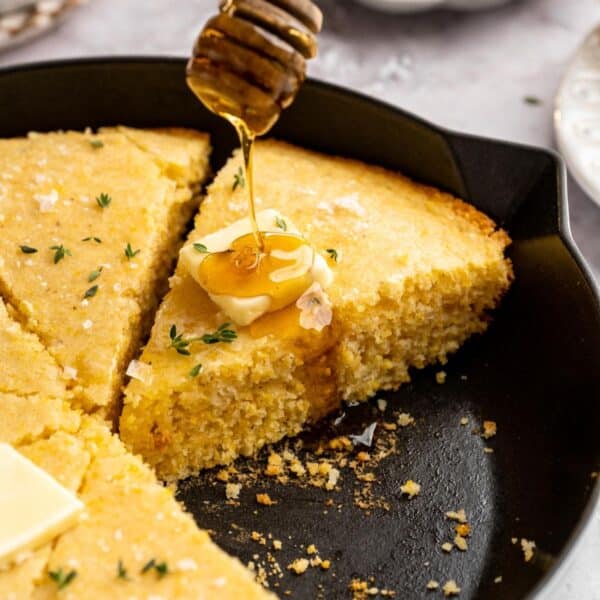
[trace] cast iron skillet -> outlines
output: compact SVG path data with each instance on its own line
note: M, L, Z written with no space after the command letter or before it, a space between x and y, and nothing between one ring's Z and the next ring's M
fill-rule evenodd
M352 506L350 488L333 496L345 508L323 515L325 491L260 485L280 500L274 508L257 507L252 501L255 490L243 489L241 508L223 506L223 488L207 486L205 474L180 486L180 496L203 526L215 530L215 538L225 549L247 561L260 547L229 533L232 522L249 531L271 532L285 542L278 558L283 567L302 553L299 544L315 543L323 556L334 560L329 574L313 568L301 577L286 575L278 590L291 589L297 598L346 597L350 578L374 576L376 585L396 590L398 598L426 597L425 582L454 578L462 588L461 598L520 598L541 592L580 534L600 493L590 475L600 464L600 308L597 289L569 234L564 168L559 158L549 151L462 135L442 130L395 108L332 86L310 80L273 132L274 136L321 151L353 157L401 171L418 180L441 187L468 200L508 229L514 241L510 251L517 277L486 335L473 339L450 360L446 385L435 384L432 368L414 374L413 382L387 397L390 407L400 407L417 417L417 426L398 432L400 453L383 464L378 474L391 505L390 512L375 510L370 517ZM134 126L187 126L209 131L213 136L215 169L221 165L236 143L228 126L202 108L187 90L183 77L183 59L124 58L47 63L0 71L0 136L16 136L28 132L123 123ZM443 515L444 511L466 507L473 529L468 552L444 554L439 547L451 530ZM486 418L498 422L499 434L488 443L496 452L484 454L485 441L457 423L464 414L475 424ZM540 551L532 563L525 564L519 548L511 544L511 537L534 539ZM399 496L398 484L410 477L422 483L424 492L410 503ZM350 429L375 418L368 403L344 421Z

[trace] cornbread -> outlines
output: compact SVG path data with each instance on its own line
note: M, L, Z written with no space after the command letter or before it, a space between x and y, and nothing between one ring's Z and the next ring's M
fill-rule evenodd
M189 344L189 355L179 354L173 346L173 326L183 340L201 337L222 327L227 319L180 264L171 282L171 289L159 309L150 340L139 359L148 368L128 384L120 426L121 436L134 452L142 454L163 479L173 480L217 464L228 463L239 455L250 455L266 443L297 433L306 422L314 421L345 401L362 401L382 389L392 389L409 380L409 369L442 362L469 337L486 329L490 314L511 282L512 269L503 252L510 238L483 214L458 199L385 170L353 161L320 155L276 141L258 142L255 157L257 209L274 209L288 216L314 247L331 260L336 279L328 290L333 308L333 323L320 334L305 330L284 318L266 328L240 327L232 343ZM189 240L195 241L246 216L245 193L234 183L241 161L237 154L228 162L211 185Z
M0 361L2 377L0 377L0 442L5 442L15 445L30 442L59 430L76 431L79 426L79 414L69 408L68 396L62 372L35 335L27 332L10 316L6 306L0 297Z
M182 598L266 598L271 596L254 582L251 574L236 560L227 556L212 543L206 532L200 530L174 499L171 491L158 483L150 470L137 458L127 453L123 445L103 424L68 407L68 393L61 379L61 371L37 338L12 319L0 298L0 351L2 355L3 390L0 394L0 442L7 442L49 474L61 485L77 494L85 505L85 511L78 525L49 543L21 557L15 565L0 565L0 600L70 597L91 599L112 596ZM154 557L160 567L142 575L139 570ZM117 577L119 560L127 571L127 579ZM63 591L59 590L58 579L63 581L73 573ZM39 374L38 385L27 369ZM162 574L162 563L168 571Z
M183 231L196 206L198 186L208 172L209 137L185 130L139 131L126 128L106 128L97 134L70 132L31 134L26 138L0 139L0 294L9 301L28 330L36 334L62 369L76 404L88 411L98 411L106 417L114 416L126 366L137 348L159 297Z
M173 497L172 491L159 485L151 471L136 457L129 455L121 443L103 424L84 416L81 429L75 435L61 432L18 449L69 489L77 490L86 508L79 525L27 557L15 567L0 572L0 598L63 598L53 574L76 572L65 591L74 598L103 599L110 595L174 598L270 598L269 594L253 581L252 575L235 559L229 557L215 546L206 532L199 530L190 516L184 513ZM142 570L152 559L157 566Z

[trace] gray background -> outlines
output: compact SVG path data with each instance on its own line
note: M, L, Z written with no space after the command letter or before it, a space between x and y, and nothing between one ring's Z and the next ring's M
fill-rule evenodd
M398 17L378 14L353 4L350 0L319 0L326 16L326 29L321 38L321 52L309 70L313 76L351 87L412 111L438 124L472 133L545 146L554 146L552 127L553 100L565 66L585 35L600 22L600 0L515 0L511 5L491 11L473 14L440 12ZM28 45L0 54L0 66L53 58L124 53L186 55L203 21L217 6L217 0L93 0L75 12L61 29ZM552 590L544 598L555 600L600 600L600 509L566 568L557 575ZM571 179L569 185L572 229L577 243L600 279L600 208L593 204ZM538 106L525 103L525 96L535 96L542 101Z

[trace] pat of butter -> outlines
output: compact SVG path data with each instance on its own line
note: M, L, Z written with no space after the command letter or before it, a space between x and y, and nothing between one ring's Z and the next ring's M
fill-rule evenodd
M6 565L28 551L33 551L76 524L84 505L75 495L61 485L45 471L23 456L8 444L0 443L0 564Z
M185 245L180 252L180 259L183 265L199 284L198 274L200 265L208 255L195 251L193 243L202 243L210 253L222 252L229 249L233 241L251 232L252 228L249 218L245 217L228 226ZM231 295L208 294L211 300L239 326L246 326L269 311L272 299L266 295L250 297L238 297ZM299 276L303 263L305 271L310 271L313 281L319 283L323 290L330 285L333 279L333 274L325 259L308 246L304 246L299 251L303 256L299 256L295 270L283 268L271 274L272 280ZM256 220L260 231L271 232L279 231L278 222L285 221L287 233L300 234L300 232L290 220L274 209L267 209L256 213ZM282 260L288 254L277 250ZM304 256L304 252L310 255Z

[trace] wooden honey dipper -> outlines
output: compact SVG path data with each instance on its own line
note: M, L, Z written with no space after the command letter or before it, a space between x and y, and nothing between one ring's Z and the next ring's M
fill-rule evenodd
M322 27L322 13L311 0L223 0L220 6L220 13L209 20L197 39L192 56L187 65L187 82L191 89L210 110L232 121L239 128L240 120L252 136L264 134L273 126L282 110L290 105L304 80L306 72L306 60L315 56L317 51L316 35Z

